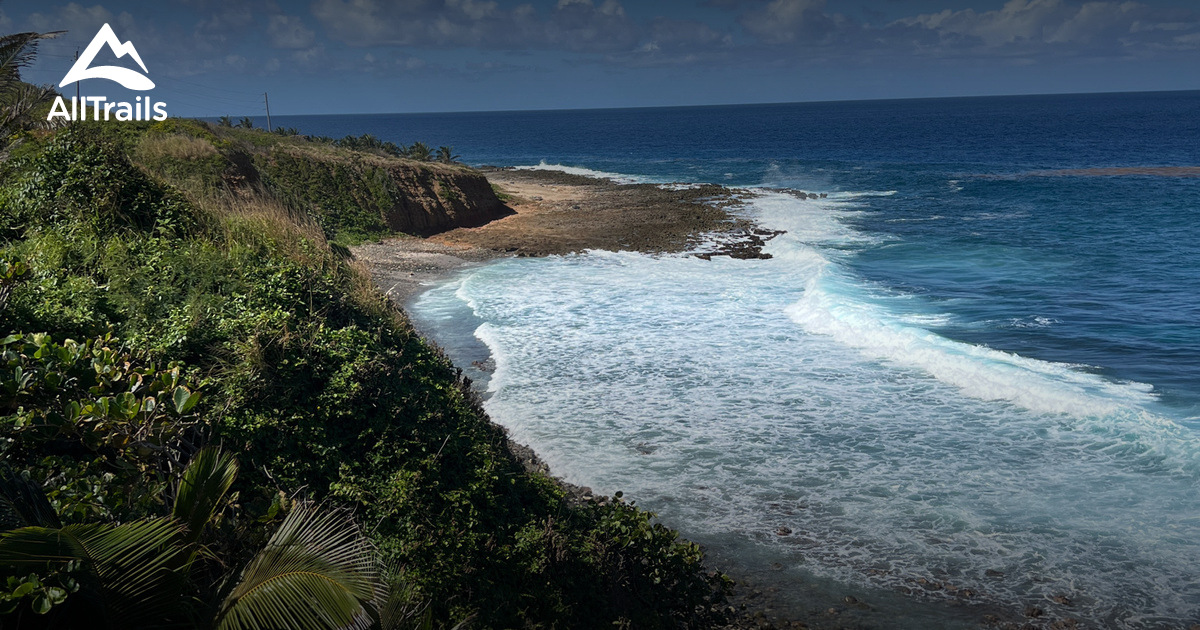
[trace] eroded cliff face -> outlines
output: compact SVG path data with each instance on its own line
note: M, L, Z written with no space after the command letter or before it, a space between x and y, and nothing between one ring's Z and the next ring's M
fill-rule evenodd
M426 236L460 227L475 227L512 213L497 197L487 179L480 173L464 166L416 161L321 147L277 146L253 156L254 167L263 184L277 196L293 205L306 207L328 231L356 230L369 233L386 230Z
M403 160L396 160L401 163L387 166L386 171L391 182L398 187L400 194L395 196L392 206L382 210L383 222L392 230L425 236L460 227L477 227L512 212L499 200L487 179L476 171L451 165L410 163L406 165Z

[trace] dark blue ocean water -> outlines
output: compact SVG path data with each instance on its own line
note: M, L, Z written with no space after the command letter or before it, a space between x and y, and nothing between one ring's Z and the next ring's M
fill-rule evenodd
M557 164L663 180L837 191L897 191L896 195L867 202L867 213L853 220L862 230L895 238L888 246L865 251L850 264L866 279L921 296L951 317L933 328L946 336L1046 360L1085 365L1112 378L1148 383L1177 417L1193 423L1200 414L1200 178L1032 175L1040 171L1102 167L1200 165L1200 92L1036 96L607 110L391 115L277 117L278 122L318 136L370 133L389 141L452 145L468 164L516 165Z
M454 146L467 163L560 169L655 183L713 182L755 190L739 212L767 227L788 231L768 244L769 260L744 261L600 252L565 257L499 260L439 284L408 306L419 323L468 365L481 350L495 358L486 410L569 480L605 492L624 491L690 538L706 544L719 563L777 588L778 607L798 614L839 605L847 593L873 604L821 623L916 629L974 627L984 613L1036 606L1099 628L1186 627L1200 616L1200 179L1080 170L1200 165L1200 92L1176 93L1017 97L621 110L279 118L278 123L318 135L372 134L386 140ZM801 201L787 190L826 193L826 199Z

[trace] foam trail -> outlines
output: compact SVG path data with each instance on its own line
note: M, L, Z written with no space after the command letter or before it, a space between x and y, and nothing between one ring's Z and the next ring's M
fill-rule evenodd
M811 333L829 336L876 359L883 359L902 366L922 369L941 381L958 387L963 393L982 400L1008 400L1036 412L1094 416L1139 410L1156 400L1147 384L1115 383L1066 365L1039 360L951 340L913 324L922 318L889 313L876 294L830 258L824 247L875 244L881 239L861 234L844 223L859 211L841 201L793 203L785 194L769 193L750 201L751 210L769 227L788 230L787 234L768 245L768 252L789 260L800 257L819 262L807 277L802 298L786 310L791 319Z
M485 409L519 441L533 447L559 476L602 492L624 491L694 540L729 550L729 557L759 557L808 574L849 583L909 588L913 578L939 576L994 601L1041 603L1066 592L1076 602L1069 614L1103 627L1150 629L1159 621L1193 619L1200 608L1200 584L1184 579L1200 564L1200 537L1195 512L1200 446L1195 436L1154 412L1156 398L1146 385L1111 381L1072 365L1042 361L950 339L931 332L948 310L868 282L853 271L859 252L891 244L893 237L852 229L878 199L799 200L787 193L759 190L742 211L765 227L789 231L768 242L769 261L603 252L541 259L504 259L472 270L433 300L417 305L436 316L451 299L467 305L479 323L470 327L496 360ZM784 538L773 533L782 526L795 532Z
M649 183L651 179L641 177L625 175L579 167L556 164L550 164L543 160L537 165L512 167L517 170L555 171L568 174L609 180L619 184L626 184Z

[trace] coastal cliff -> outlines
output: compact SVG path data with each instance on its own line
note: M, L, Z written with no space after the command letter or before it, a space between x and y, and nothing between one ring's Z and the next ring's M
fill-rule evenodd
M395 232L426 236L461 227L477 227L509 213L482 174L461 165L430 163L368 154L282 144L255 156L254 165L265 185L278 195L312 208L316 216L328 218L337 227L375 232L383 228Z
M475 227L511 213L495 193L484 175L466 166L401 158L371 149L352 150L302 136L280 136L253 130L213 127L192 121L173 119L156 124L135 137L127 138L135 162L192 195L250 197L265 194L317 222L330 240L345 245L393 233L427 236L462 227Z

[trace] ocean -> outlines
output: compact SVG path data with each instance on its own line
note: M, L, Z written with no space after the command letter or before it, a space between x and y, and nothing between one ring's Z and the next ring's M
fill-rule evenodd
M558 169L645 183L708 182L753 189L738 213L769 229L787 231L767 244L768 261L602 252L541 259L506 259L471 269L427 291L408 306L411 315L463 365L491 356L495 373L471 372L486 390L488 414L537 451L565 480L606 493L620 491L708 549L716 564L753 579L781 611L804 614L838 605L837 624L887 628L973 628L984 612L1008 603L1103 628L1186 627L1200 616L1200 177L1124 174L1123 167L1200 166L1200 91L609 110L402 115L276 117L278 123L323 136L371 133L384 140L454 146L466 163ZM801 200L788 190L827 193L827 199ZM870 607L842 604L847 593Z

